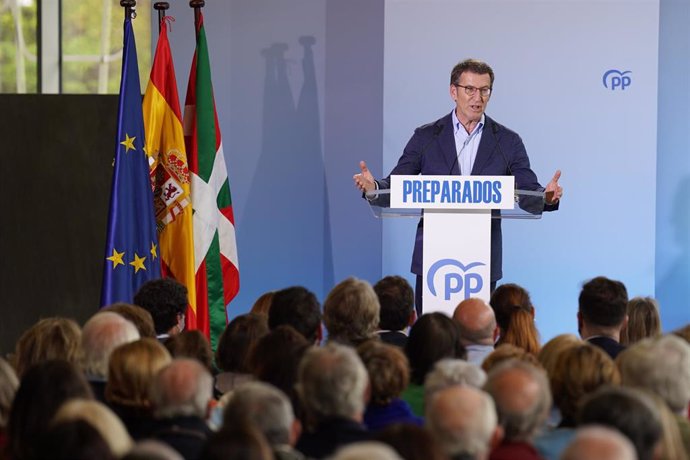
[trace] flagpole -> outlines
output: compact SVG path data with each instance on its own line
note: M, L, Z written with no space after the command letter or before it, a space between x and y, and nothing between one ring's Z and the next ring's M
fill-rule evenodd
M158 11L158 15L159 35L161 30L163 18L165 17L166 13L166 12L169 8L169 2L155 2L153 6L154 9Z
M136 0L120 0L120 5L125 9L124 13L125 15L125 19L132 19L136 17L135 9L136 5Z
M197 33L199 25L201 13L201 8L205 7L205 0L190 0L189 4L191 8L194 8L195 22L195 35L198 42L198 35Z

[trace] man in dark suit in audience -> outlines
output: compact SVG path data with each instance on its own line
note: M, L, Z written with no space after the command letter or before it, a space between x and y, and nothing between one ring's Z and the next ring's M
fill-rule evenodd
M622 282L609 279L600 275L584 284L579 296L578 329L580 334L583 339L601 348L614 359L626 347L620 344L620 334L628 319L626 313L628 298L626 287Z
M155 410L156 424L150 436L167 444L176 450L187 460L193 460L199 458L203 447L211 433L206 421L208 417L212 398L213 380L211 375L201 363L192 359L178 358L159 372L155 378L152 386L151 397Z
M307 424L295 447L307 457L320 459L330 456L341 446L370 439L370 434L362 423L366 402L366 395L369 382L366 368L352 347L332 343L320 348L312 347L302 359L298 373L297 390L301 399Z
M377 282L374 286L374 290L379 300L380 306L380 318L378 334L382 341L399 347L403 348L407 342L407 327L412 325L416 319L416 312L414 308L414 292L411 286L406 279L400 276L387 276Z
M272 331L282 325L287 325L291 326L311 343L315 345L319 345L323 337L321 307L314 293L301 286L293 286L276 292L273 296L268 313L268 326Z
M150 313L154 322L156 336L162 343L171 336L178 334L184 330L188 303L188 292L186 287L172 278L164 278L149 281L143 284L134 296L134 304L143 308Z
M291 402L283 392L271 385L261 382L246 382L235 389L225 407L223 417L223 428L234 426L244 420L248 420L262 432L272 449L276 460L305 460L304 456L293 448L302 430L301 423L295 418Z

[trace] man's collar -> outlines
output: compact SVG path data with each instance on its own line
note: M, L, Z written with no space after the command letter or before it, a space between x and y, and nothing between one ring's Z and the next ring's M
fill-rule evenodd
M454 129L454 134L457 134L462 124L458 118L455 109L451 111L451 115ZM479 121L475 126L471 134L475 132L479 129L484 126L486 117L484 113L483 113Z

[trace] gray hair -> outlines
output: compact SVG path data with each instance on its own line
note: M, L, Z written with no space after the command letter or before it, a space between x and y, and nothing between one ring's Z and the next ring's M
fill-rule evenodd
M329 334L330 339L346 344L357 345L367 339L374 337L378 328L380 316L380 306L378 298L373 288L368 282L351 277L337 284L329 293L324 303L323 310L324 310L323 319Z
M211 375L203 365L196 360L185 358L176 358L170 364L159 371L154 380L151 389L151 399L154 406L156 416L163 418L179 416L195 416L206 418L208 410L208 403L212 399L213 379Z
M367 441L365 442L360 442L348 445L339 449L331 459L332 460L402 460L399 454L391 447L383 443L375 441Z
M442 389L433 395L427 407L426 414L427 426L432 434L446 454L452 457L464 455L476 458L490 450L490 442L498 424L495 404L490 396L481 390L467 386L457 385Z
M85 374L90 377L107 378L109 358L113 350L119 346L139 339L140 335L135 325L120 315L112 312L99 312L90 318L84 325L81 338L82 358L82 367Z
M121 459L123 460L184 460L181 454L165 443L151 439L146 439L135 444L133 448Z
M514 359L510 359L498 365L490 372L484 389L492 396L495 401L499 422L504 429L505 439L509 441L530 441L545 420L552 403L552 399L546 372L526 362ZM533 394L530 384L537 384L537 394ZM519 381L511 383L510 379ZM525 400L529 403L525 407Z
M236 388L227 402L224 411L224 426L243 420L248 420L256 426L263 434L270 445L275 446L289 444L291 429L294 420L293 410L289 400L283 392L271 385L261 382L247 382Z
M486 373L477 365L460 359L443 359L435 364L433 368L425 378L424 387L424 397L425 405L429 403L434 393L450 386L461 384L476 388L481 388L485 383L487 379Z
M690 345L682 339L673 335L667 335L656 339L645 339L631 346L620 354L618 361L623 385L645 389L661 397L674 413L680 413L686 409L690 400Z
M366 369L356 352L350 347L329 342L326 346L319 348L312 348L307 351L301 362L298 370L297 389L304 407L308 414L319 420L328 417L336 416L348 418L352 418L363 413L365 405L364 397L368 382L368 377Z

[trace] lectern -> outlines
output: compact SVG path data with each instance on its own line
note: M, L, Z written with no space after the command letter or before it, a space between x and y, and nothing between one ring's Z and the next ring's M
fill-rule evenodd
M540 219L544 206L544 192L515 190L514 176L442 176L416 175L412 176L391 176L390 189L374 191L366 194L375 217L422 217L424 221L423 262L423 296L424 313L442 311L450 316L459 302L470 297L480 297L488 302L490 295L491 232L491 218L530 219Z

